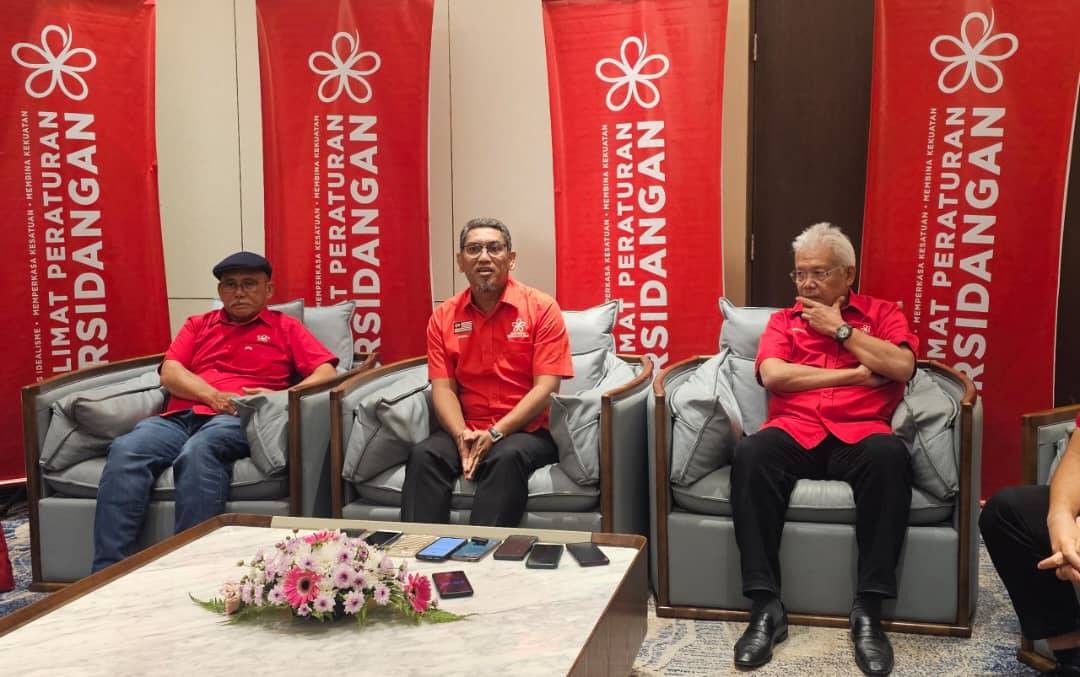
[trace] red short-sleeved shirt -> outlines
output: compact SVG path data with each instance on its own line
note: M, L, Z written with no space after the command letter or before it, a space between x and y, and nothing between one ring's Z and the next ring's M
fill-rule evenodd
M811 449L821 443L830 433L846 443L853 444L872 434L891 432L891 418L903 395L904 383L890 382L879 387L847 386L814 389L800 392L770 392L767 420L762 427L776 427L788 433L805 449ZM822 368L853 368L859 365L858 359L833 338L817 333L802 316L802 305L798 304L774 313L761 337L756 362L757 371L765 359L778 358L787 362ZM841 317L854 328L896 345L906 345L917 355L918 339L910 330L906 319L898 305L851 291L848 304L841 309Z
M175 360L219 391L243 394L242 387L258 387L281 390L308 376L320 365L326 363L336 366L338 359L317 340L299 321L276 310L264 309L254 320L241 324L231 322L223 308L188 318L166 352L165 359ZM216 414L213 409L203 403L172 396L164 414L191 409L198 414Z
M467 289L438 306L430 318L427 330L429 379L454 378L466 424L473 429L487 429L509 412L533 386L536 375L573 376L569 339L560 308L552 297L509 279L499 303L490 316L486 316L472 302L471 290ZM548 426L548 413L546 409L523 429L530 432Z

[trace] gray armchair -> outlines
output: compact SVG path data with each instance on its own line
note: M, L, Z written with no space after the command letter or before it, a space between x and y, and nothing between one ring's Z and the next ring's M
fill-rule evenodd
M659 616L727 620L748 620L749 601L742 596L739 553L735 540L730 507L730 465L715 468L689 485L672 482L673 420L668 401L708 357L696 357L671 365L657 375L648 404L650 477L652 580ZM972 381L942 364L921 361L918 366L955 403L957 412L944 439L955 455L958 488L950 499L940 499L914 488L909 527L899 567L899 599L885 605L886 626L894 630L969 637L977 594L977 530L973 527L980 494L981 405ZM845 627L855 587L857 549L854 530L854 502L850 487L842 482L800 480L794 491L787 515L780 555L784 581L782 596L792 623ZM725 302L720 346L731 358L730 376L744 434L754 433L765 419L766 393L756 381L753 372L758 340L774 308L736 308Z
M100 365L61 375L21 389L32 553L32 590L55 590L90 573L94 550L93 536L97 489L105 463L104 453L69 464L44 464L43 453L50 427L54 422L54 404L70 395L143 377L155 390L162 353ZM328 479L329 437L329 390L345 380L367 370L376 362L373 356L357 356L357 366L327 382L288 390L286 450L279 450L285 460L284 471L267 475L249 457L239 460L233 465L231 490L225 511L277 515L328 516L330 511ZM145 523L137 541L141 549L173 535L174 517L173 480L171 467L156 479Z
M634 377L600 396L599 431L599 480L594 484L579 484L557 463L537 470L529 480L529 497L521 528L562 529L645 534L647 529L646 480L645 402L652 377L652 361L630 356L618 356L624 362L634 367ZM399 457L391 466L363 482L343 476L343 467L355 465L353 436L359 434L357 406L371 395L389 391L406 379L413 379L422 390L427 378L426 358L419 357L378 368L350 379L331 392L331 493L334 518L398 521L408 446L398 443ZM452 497L451 523L468 523L475 483L459 478ZM420 405L425 408L422 429L416 432L417 442L438 426L428 400L422 398Z
M1022 417L1022 434L1021 479L1024 484L1049 484L1052 463L1063 452L1073 429L1075 420L1080 408L1080 403L1027 414ZM1021 645L1016 656L1020 661L1040 671L1050 671L1055 667L1056 661L1045 640L1033 641L1021 635Z

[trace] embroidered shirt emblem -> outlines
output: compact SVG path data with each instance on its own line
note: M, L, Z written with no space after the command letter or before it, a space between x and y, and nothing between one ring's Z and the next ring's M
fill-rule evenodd
M526 322L520 317L513 322L511 332L507 334L507 339L525 339L529 337L529 334L526 328Z
M453 329L453 334L468 334L472 332L473 326L473 321L461 321L459 322L454 322Z
M267 343L270 341L270 337L265 334L261 334L256 337L259 342L263 343Z

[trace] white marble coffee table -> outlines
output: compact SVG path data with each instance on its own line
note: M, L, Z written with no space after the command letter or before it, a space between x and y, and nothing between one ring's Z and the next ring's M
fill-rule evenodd
M410 525L344 520L309 520L226 514L176 536L0 620L0 657L20 675L302 675L495 675L628 674L646 631L647 565L643 537L575 532L514 530L447 525ZM305 528L350 527L387 528L438 535L485 535L503 538L510 533L532 533L549 542L595 541L612 561L608 566L581 568L567 553L556 571L527 569L522 562L496 561L431 563L408 560L411 571L465 570L475 590L474 597L439 601L442 609L475 616L455 623L430 624L378 621L361 626L350 620L327 623L292 621L228 624L189 601L188 592L200 598L216 597L221 583L240 576L236 563L277 542L294 526Z

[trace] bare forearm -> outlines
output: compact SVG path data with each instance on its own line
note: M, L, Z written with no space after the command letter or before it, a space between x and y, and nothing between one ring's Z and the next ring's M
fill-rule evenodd
M332 378L336 375L336 370L330 363L323 363L316 368L311 374L295 385L299 386L303 386L328 380Z
M175 360L165 360L162 365L160 373L161 384L168 390L170 394L181 399L209 403L213 397L218 391L203 379L192 372Z
M1080 430L1076 430L1072 436L1062 460L1051 481L1048 519L1049 523L1055 518L1074 520L1080 513Z
M432 396L436 415L443 430L456 439L466 427L459 399L454 389L449 386L433 383Z
M557 391L560 378L552 376L540 376L535 380L534 385L508 413L495 423L494 427L503 435L507 435L519 431L549 407L551 395Z
M844 347L856 357L860 363L868 368L873 372L894 381L905 383L910 379L914 371L915 363L915 358L912 352L905 348L871 336L856 328L844 343Z
M839 369L821 368L798 364L792 364L776 358L771 358L763 361L760 367L762 382L766 389L775 392L799 392L812 389L852 385L855 381L856 369Z

